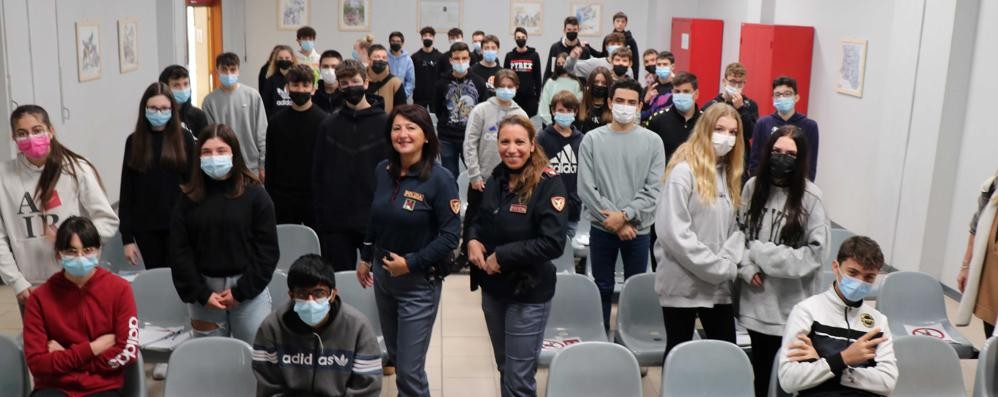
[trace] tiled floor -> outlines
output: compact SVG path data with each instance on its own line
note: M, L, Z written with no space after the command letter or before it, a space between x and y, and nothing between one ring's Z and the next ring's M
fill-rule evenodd
M499 380L480 304L480 293L468 291L468 276L456 275L448 278L444 285L442 300L427 359L427 370L432 396L462 397L466 396L499 397ZM21 324L19 312L10 287L0 286L0 333L12 336L20 332ZM659 396L660 368L650 368L642 380L645 397ZM985 339L979 320L959 330L977 346L982 345ZM969 395L972 387L976 360L962 360L963 371ZM383 396L396 396L393 376L384 379ZM537 394L543 397L547 376L547 370L540 370L537 375L539 389ZM162 396L162 383L150 379L150 397ZM956 309L956 302L947 299L947 309L952 314Z

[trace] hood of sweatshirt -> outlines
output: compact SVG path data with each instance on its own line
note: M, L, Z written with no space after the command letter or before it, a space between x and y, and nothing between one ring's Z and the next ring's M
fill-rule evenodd
M785 122L787 123L795 123L807 117L806 115L800 112L795 111L794 115L792 115L790 119ZM774 110L773 114L772 112L773 117L779 119L779 120L783 120L784 119L780 116L779 112Z
M393 61L402 59L409 56L409 53L403 48L401 51L400 55L395 55L390 51L388 52L388 56L390 60L394 60Z
M340 109L339 113L341 116L349 118L355 121L358 121L372 117L385 113L383 108L377 107L373 102L370 107L360 110L355 110L345 105ZM367 99L371 99L372 95L367 95Z

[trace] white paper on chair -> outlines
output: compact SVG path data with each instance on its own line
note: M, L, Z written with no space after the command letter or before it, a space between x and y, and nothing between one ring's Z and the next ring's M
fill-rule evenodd
M918 325L910 325L906 324L904 325L907 335L920 335L933 337L948 342L956 342L946 331L944 327L941 323L928 323L930 324Z
M139 333L140 347L147 349L160 350L171 350L181 343L191 338L191 331L185 331L183 326L171 327L147 326L140 329Z

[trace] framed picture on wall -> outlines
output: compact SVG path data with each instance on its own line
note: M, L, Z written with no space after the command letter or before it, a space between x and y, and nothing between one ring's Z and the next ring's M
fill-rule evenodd
M510 5L510 29L511 33L516 27L523 27L531 35L543 33L543 3L539 0L511 0Z
M371 4L371 0L339 0L339 31L370 31Z
M103 63L100 40L100 27L98 22L92 21L80 21L76 23L76 43L78 63L78 77L80 82L95 80L101 77Z
M134 18L118 19L118 43L119 55L120 73L126 73L139 69L139 63L137 53L137 20Z
M439 33L446 33L449 29L461 26L463 15L463 7L462 0L419 0L417 14L418 18L417 25L421 28L425 26L431 26Z
M863 92L865 69L865 62L868 42L865 40L843 39L840 42L840 52L841 60L837 88L837 92L857 97L862 97Z
M309 18L309 0L277 0L277 10L278 30L293 31L308 24Z
M574 15L579 21L579 35L586 36L601 36L601 17L602 5L599 3L572 3L570 11L570 15Z

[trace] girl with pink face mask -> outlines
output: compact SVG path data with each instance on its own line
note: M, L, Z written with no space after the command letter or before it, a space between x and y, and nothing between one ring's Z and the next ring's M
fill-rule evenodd
M47 112L37 105L23 105L14 110L10 118L11 134L19 152L16 158L0 164L0 221L0 280L14 288L21 309L34 288L62 269L52 252L55 231L62 221L72 216L83 216L91 219L103 239L108 239L116 232L119 221L110 204L95 168L91 162L61 145L57 140Z

